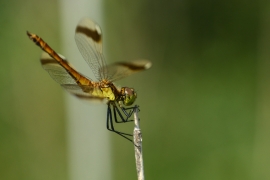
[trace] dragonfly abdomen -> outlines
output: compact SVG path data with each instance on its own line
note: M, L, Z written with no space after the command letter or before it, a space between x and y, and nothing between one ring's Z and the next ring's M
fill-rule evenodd
M77 84L82 85L87 85L92 86L93 84L93 82L86 78L76 71L71 67L70 67L68 63L59 56L44 40L38 36L34 34L30 33L27 30L27 34L32 41L44 51L47 53L63 67L70 75L76 82Z

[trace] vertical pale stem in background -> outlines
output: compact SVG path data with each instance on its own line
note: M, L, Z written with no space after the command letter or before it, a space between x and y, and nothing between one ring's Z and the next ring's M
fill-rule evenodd
M260 35L261 35L258 48L259 49L258 80L259 84L258 85L257 97L258 96L257 106L256 129L255 133L254 158L254 175L253 179L269 179L270 175L270 158L269 154L270 150L270 145L269 141L270 133L270 80L270 50L269 52L270 46L270 3L265 2L261 3L263 11L261 18L261 31Z
M67 117L68 121L67 126L68 152L69 174L71 180L78 180L93 179L97 180L102 179L110 179L110 154L108 137L108 133L106 129L106 104L93 104L81 101L67 94ZM94 78L90 68L83 59L76 45L74 38L75 29L77 24L82 17L89 17L98 23L102 28L102 9L100 0L79 0L75 1L69 0L60 0L60 4L61 28L62 26L61 34L63 51L62 53L75 68L79 71L92 79Z

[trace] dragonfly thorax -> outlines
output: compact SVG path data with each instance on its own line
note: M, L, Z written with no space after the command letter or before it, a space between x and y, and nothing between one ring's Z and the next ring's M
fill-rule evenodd
M102 97L106 97L109 101L115 101L117 99L118 93L116 87L111 83L106 80L101 80L103 81L100 81L98 86L100 90L100 92Z

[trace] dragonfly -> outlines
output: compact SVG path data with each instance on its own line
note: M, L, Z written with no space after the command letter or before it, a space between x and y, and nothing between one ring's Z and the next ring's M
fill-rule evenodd
M133 88L125 87L118 88L113 82L138 72L148 69L152 66L151 62L148 60L141 59L128 62L118 62L107 66L104 56L102 46L102 34L101 29L98 24L88 18L82 18L77 25L75 31L75 40L78 48L82 56L89 66L97 80L94 81L75 70L68 62L64 56L55 52L42 38L37 35L27 31L28 37L38 46L43 50L40 60L42 66L56 82L60 84L62 87L73 95L81 99L105 101L107 104L107 115L106 126L108 130L121 136L132 142L133 142L130 138L131 134L126 133L119 131L114 128L114 123L124 123L132 121L130 118L134 111L139 106L132 106L137 98L137 93Z

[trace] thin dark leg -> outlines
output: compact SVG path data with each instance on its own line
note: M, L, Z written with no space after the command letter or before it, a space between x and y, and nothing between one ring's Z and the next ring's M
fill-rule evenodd
M138 108L138 106L134 106L132 107L127 108L123 107L120 107L123 113L128 117L130 117L133 113L135 108ZM129 109L129 113L128 111Z
M110 104L108 104L107 115L107 121L106 125L108 130L112 132L114 132L119 135L132 142L133 142L133 140L125 136L133 136L133 135L121 132L115 130L114 127L112 117L112 113L111 109Z
M113 105L114 119L116 123L124 123L129 122L134 120L128 120L131 115L131 114L126 115L125 113L126 118L125 116L124 118L122 114L116 105ZM117 113L120 118L120 121L118 121L117 115Z
M121 107L120 107L123 113L124 113L124 117L123 115L119 109L119 107L114 103L112 103L114 115L115 122L118 123L124 123L133 121L134 120L129 120L129 119L134 112L134 109L137 108L139 107L137 106L127 108ZM118 121L117 115L117 113L120 118L120 121ZM127 111L128 109L129 111L129 112Z

